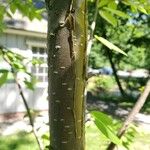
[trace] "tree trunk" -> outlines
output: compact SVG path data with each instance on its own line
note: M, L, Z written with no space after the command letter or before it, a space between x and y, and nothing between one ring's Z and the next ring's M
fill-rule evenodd
M115 78L117 84L120 92L123 97L125 97L126 96L121 84L121 83L117 74L117 71L114 63L112 59L112 51L110 50L105 46L103 47L105 48L108 58L108 59L110 63L111 67L113 71L113 74ZM103 28L102 36L107 39L106 32L106 28ZM104 27L105 27L104 19L103 21L101 18L101 21Z
M117 74L117 71L114 63L113 62L112 57L112 53L107 47L106 49L109 61L111 65L112 70L113 68L113 73L118 86L120 92L123 97L125 96L124 90L123 89L121 83Z
M86 43L87 39L86 20L86 0L57 0L57 2L53 0L45 0L48 13L48 36L47 40L48 62L48 82L49 86L48 90L49 104L50 128L50 149L55 150L84 150L84 102L85 77L86 75Z

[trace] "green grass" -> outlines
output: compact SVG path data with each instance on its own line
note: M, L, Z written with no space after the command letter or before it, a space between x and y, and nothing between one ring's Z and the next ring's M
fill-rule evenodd
M23 132L20 132L12 135L6 136L0 136L0 150L38 150L38 147L34 138L32 134Z
M135 140L133 144L134 145L132 145L134 150L150 150L150 131L149 133L145 133L140 135L137 135Z
M20 132L15 134L7 136L0 136L0 150L38 150L38 147L36 142L35 139L32 134L23 132ZM105 150L107 145L109 141L103 136L101 135L99 131L95 125L90 125L86 127L86 150ZM137 133L134 142L129 150L150 150L150 131L149 133L143 132L145 133Z
M86 128L86 150L106 150L106 148L109 142L108 139L107 139L99 133L99 131L96 126L93 125ZM135 136L133 140L133 142L130 146L129 150L150 150L150 130L148 133L144 128L144 130L140 132L135 134ZM127 150L125 149L117 149L120 150ZM140 128L137 129L140 130Z
M86 150L104 150L108 142L108 140L101 134L100 133L98 129L95 125L91 125L87 127L86 128Z

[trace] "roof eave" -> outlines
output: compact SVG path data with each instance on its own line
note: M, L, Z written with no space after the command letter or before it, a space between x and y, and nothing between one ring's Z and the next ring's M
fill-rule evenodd
M20 29L8 28L4 30L4 33L12 34L26 36L32 37L45 38L47 37L47 34L46 33L31 31Z

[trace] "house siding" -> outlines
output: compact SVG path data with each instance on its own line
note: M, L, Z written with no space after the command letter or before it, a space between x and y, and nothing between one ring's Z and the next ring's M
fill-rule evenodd
M28 48L25 42L26 37L18 35L8 34L4 34L0 36L0 45L2 45L8 48L17 48L21 50L25 50L28 49Z
M21 96L20 97L18 89L15 84L11 83L10 84L6 84L0 88L0 114L11 113L22 112L26 111L26 110L23 103ZM38 110L47 110L47 89L45 88L41 88L39 87L35 89L35 91L28 90L24 88L23 87L23 92L26 98L28 104L31 109Z
M21 98L18 92L18 90L15 84L16 83L8 83L0 87L0 114L11 113L23 112L26 111ZM27 43L27 41L33 41L38 43L41 42L46 43L46 39L44 38L38 38L14 34L4 33L4 34L0 36L0 45L1 45L8 48L9 49L16 49L20 51L28 52L29 48L29 46ZM34 90L36 91L31 91L24 88L23 89L24 93L30 107L31 108L37 110L47 110L48 105L47 98L47 87L45 86L39 86Z

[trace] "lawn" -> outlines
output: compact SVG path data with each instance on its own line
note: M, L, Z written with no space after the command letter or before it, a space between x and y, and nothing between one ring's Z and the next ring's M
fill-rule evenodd
M38 148L35 140L32 134L23 132L20 132L15 134L7 136L0 136L0 150L38 150ZM105 137L100 134L98 129L93 125L86 127L86 150L105 150L106 146L108 142L108 141ZM130 150L150 150L150 132L148 133L144 132L146 133L141 133L136 135L134 142L131 147Z
M108 140L101 134L100 133L98 129L95 125L90 126L86 127L86 150L104 150L106 146L106 145L108 142Z
M17 133L12 135L6 136L0 136L0 150L38 150L38 148L35 140L32 134L24 132L19 132Z

